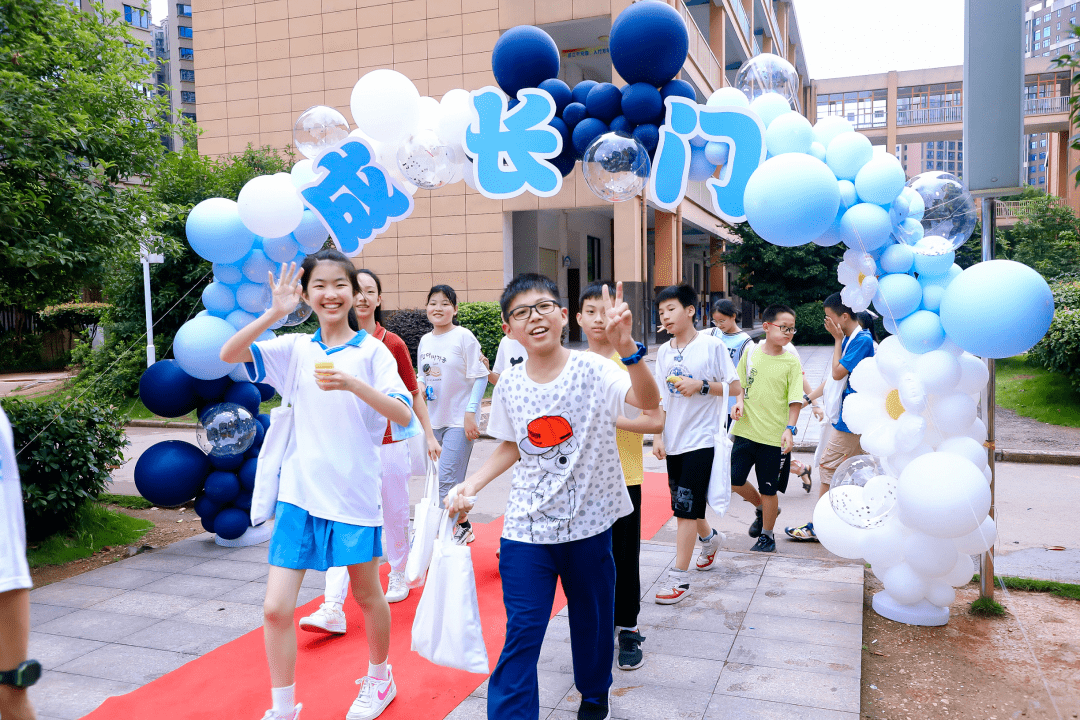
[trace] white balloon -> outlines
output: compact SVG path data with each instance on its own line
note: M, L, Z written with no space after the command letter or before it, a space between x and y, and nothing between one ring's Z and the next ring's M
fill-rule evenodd
M979 442L980 444L986 441L987 437L987 430L985 425L981 419L976 418L975 422L970 426L966 433L967 436Z
M838 517L833 509L831 501L827 492L817 503L813 516L814 530L820 542L827 550L840 557L850 559L858 559L863 557L861 543L866 531L847 524Z
M891 518L882 527L874 528L867 530L862 542L863 556L874 570L881 571L903 562L903 543L904 537L900 523Z
M903 544L904 561L922 576L930 578L943 577L955 566L957 552L954 542L950 539L939 538L916 532L904 539Z
M946 395L937 395L933 397L928 407L928 413L929 425L935 428L945 438L964 434L977 417L977 407L975 403L968 395L961 393L953 393Z
M983 469L983 473L986 480L989 485L993 480L993 474L989 466L988 466Z
M882 376L893 387L897 387L902 376L910 370L916 356L901 345L898 335L893 334L881 342L874 356L877 362L877 367Z
M966 554L959 554L955 565L952 570L940 579L953 587L961 587L971 582L975 572L975 566L970 556Z
M988 516L977 529L966 535L955 539L955 544L957 551L965 555L971 555L982 554L994 546L997 538L997 532L995 520Z
M278 174L270 176L258 176L247 182L238 195L237 206L240 217L245 226L257 235L265 237L281 237L289 234L298 227L303 217L304 206L289 174Z
M938 349L949 353L956 357L961 356L965 351L957 345L948 337L946 337L942 344Z
M937 452L949 452L966 458L981 470L987 466L987 449L979 442L966 435L946 439L937 448Z
M923 442L927 425L925 418L912 412L905 412L897 421L895 436L895 446L897 451L904 452L913 450Z
M749 108L750 102L744 93L736 87L722 87L714 92L708 99L706 103L709 106L720 106Z
M941 394L954 392L961 379L961 365L954 355L939 349L917 356L915 360L915 370L928 393Z
M938 580L928 584L926 594L926 599L931 603L939 607L948 607L955 601L956 595L955 589L945 582Z
M917 603L925 597L926 591L926 584L922 577L914 571L912 567L905 562L887 569L881 579L887 593L900 604L908 605Z
M902 375L898 384L897 389L900 401L906 411L921 413L926 409L927 405L926 391L920 378L914 372L907 372Z
M897 498L902 520L909 527L938 538L955 538L964 536L977 528L987 516L991 504L990 490L980 470L966 458L950 453L934 452L913 459L902 472L898 484Z
M417 124L420 95L412 81L402 73L383 68L365 74L353 88L350 100L350 106L355 124L369 137L388 143L395 144L413 133Z
M318 177L313 167L313 160L306 158L295 164L291 170L290 177L292 183L294 187L299 188Z
M886 462L888 468L894 476L899 477L908 464L917 457L933 452L933 448L924 442L908 452L897 452L887 457Z
M447 92L440 102L440 110L436 130L443 143L450 146L463 147L466 129L471 125L474 112L471 102L471 97L468 91L461 89L454 89Z
M439 102L433 98L428 96L422 96L418 102L417 117L417 130L426 129L434 131L437 130L441 115L441 107Z
M989 372L983 359L965 352L957 359L961 369L961 378L956 388L957 391L970 395L979 393L986 388L989 380Z

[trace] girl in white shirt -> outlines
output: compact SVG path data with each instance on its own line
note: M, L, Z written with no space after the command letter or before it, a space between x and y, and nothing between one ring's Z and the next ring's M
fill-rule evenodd
M306 258L301 268L283 266L279 283L270 276L274 303L262 316L237 332L221 349L221 359L230 363L246 362L251 379L286 389L298 377L293 397L294 429L282 460L276 517L269 553L270 568L264 605L264 631L274 704L263 720L296 720L301 707L294 700L296 637L293 619L298 593L306 570L347 565L354 595L363 611L369 657L368 674L359 681L360 692L346 716L351 720L371 720L379 715L397 694L387 657L390 637L390 611L379 580L382 516L380 502L379 451L388 419L397 426L408 426L412 417L410 396L398 375L396 362L385 345L358 328L353 306L359 288L353 263L337 250L323 250ZM260 343L255 338L294 310L301 298L312 307L321 327L314 335L288 334ZM289 366L295 355L295 374L290 377Z
M434 330L421 337L417 354L419 377L428 406L432 429L442 448L439 464L439 485L440 501L444 501L449 489L464 481L473 444L479 436L477 414L488 380L488 370L482 362L481 345L469 330L454 323L457 313L457 295L449 285L436 285L429 290L426 311ZM463 514L455 531L455 538L460 544L474 541L470 522Z

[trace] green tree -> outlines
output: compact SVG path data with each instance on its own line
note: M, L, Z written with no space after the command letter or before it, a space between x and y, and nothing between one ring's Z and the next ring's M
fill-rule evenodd
M1020 218L1010 231L1011 259L1029 265L1047 278L1054 278L1066 273L1080 271L1080 220L1073 209L1052 196L1042 194L1027 200L1021 208Z
M160 119L164 105L148 85L152 69L143 46L133 38L117 12L106 12L99 4L91 14L72 9L72 4L53 0L0 0L0 198L0 304L17 304L33 310L75 298L82 287L96 284L116 252L135 247L143 230L138 218L153 214L146 193L130 191L124 182L150 174L163 156Z

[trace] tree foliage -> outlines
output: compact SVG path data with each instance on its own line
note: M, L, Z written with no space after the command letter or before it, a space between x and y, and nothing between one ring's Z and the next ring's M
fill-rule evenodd
M1047 278L1054 278L1067 273L1080 271L1080 220L1073 209L1052 196L1041 194L1029 200L1022 206L1019 220L1010 231L1011 259L1029 265Z
M160 141L162 102L148 86L152 69L142 45L133 38L117 12L106 12L99 4L91 14L73 10L71 4L52 0L0 0L0 198L0 304L15 304L31 310L74 299L82 287L95 284L116 251L136 247L142 231L140 217L152 214L145 193L130 191L123 182L151 173L165 152Z

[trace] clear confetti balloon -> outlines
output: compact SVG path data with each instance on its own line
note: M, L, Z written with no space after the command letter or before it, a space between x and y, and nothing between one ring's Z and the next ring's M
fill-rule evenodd
M786 60L773 54L766 53L755 56L740 67L735 82L735 87L742 91L750 102L760 96L770 92L782 95L794 106L798 95L798 73L794 66Z
M204 451L213 456L233 455L245 452L251 447L256 437L258 420L244 407L235 403L219 403L208 408L200 415L196 433L197 441Z
M298 150L307 158L314 159L327 148L332 146L349 136L349 124L343 115L335 109L322 105L309 108L300 115L293 128L293 141Z
M290 327L302 324L310 317L313 311L310 306L301 300L293 311L287 316L273 325L270 329L276 329L280 327Z
M912 243L913 248L918 254L931 255L944 254L955 250L967 241L974 229L977 219L976 204L967 188L956 176L945 172L933 171L920 174L908 180L907 186L917 192L925 207L921 219L924 238L934 237L935 242ZM898 240L905 241L898 235Z
M411 136L397 151L397 163L403 175L412 183L421 189L435 189L445 186L453 181L458 172L453 148L444 144L433 130L423 128Z
M589 187L595 195L608 202L622 202L640 194L649 179L650 161L645 147L634 138L610 132L598 137L589 145L584 154L582 164L582 172Z
M873 528L882 526L896 503L896 481L887 472L877 458L869 455L860 455L846 459L836 470L829 492L830 503L837 517L849 525L858 528Z

